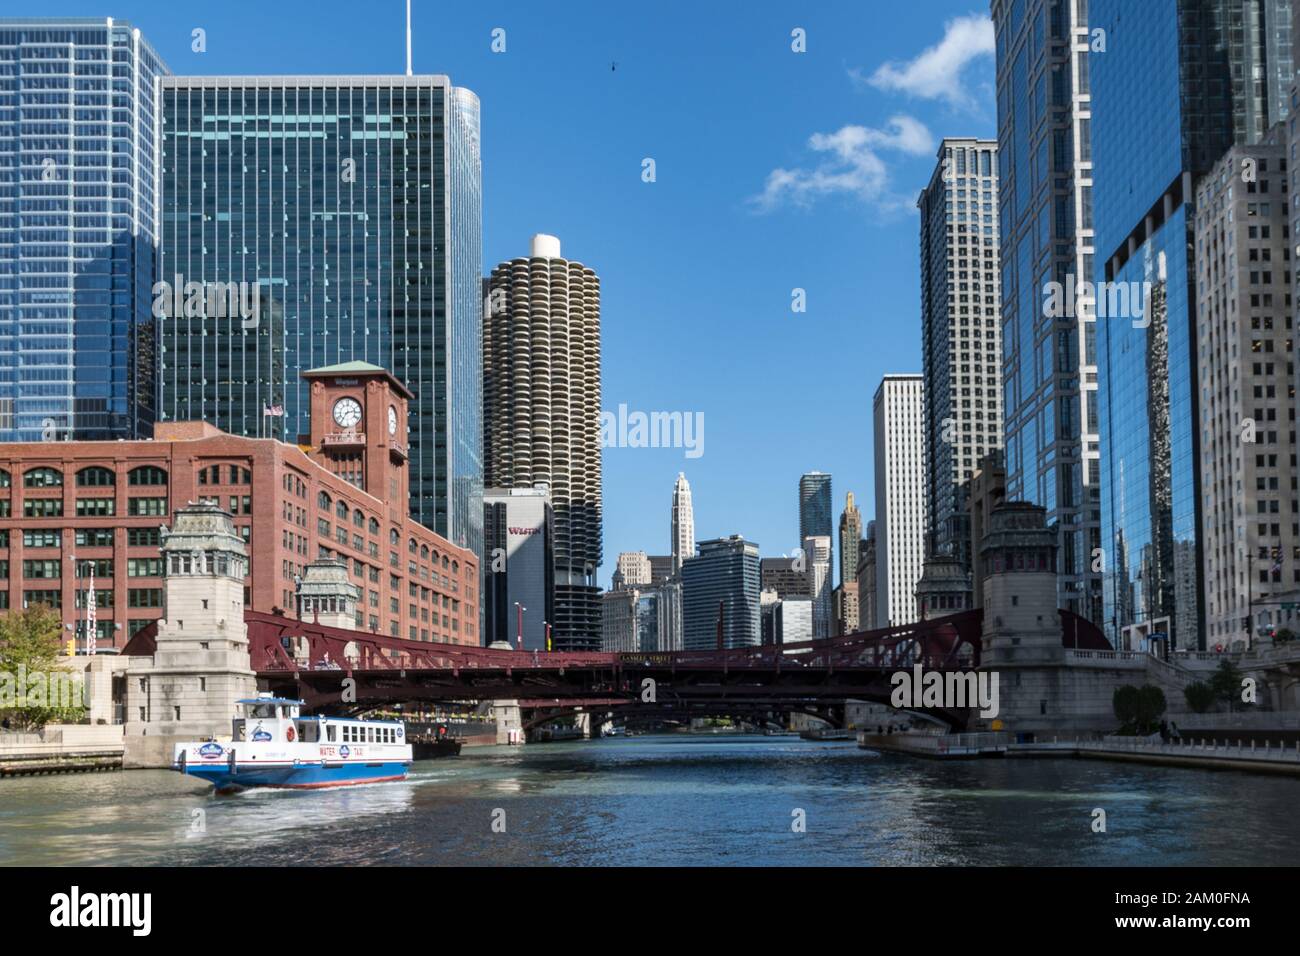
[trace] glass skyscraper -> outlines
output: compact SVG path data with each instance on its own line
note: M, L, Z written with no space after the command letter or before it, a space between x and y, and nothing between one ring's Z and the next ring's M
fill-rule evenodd
M1095 280L1108 282L1112 306L1127 297L1132 305L1103 316L1098 293L1097 334L1102 475L1103 624L1112 643L1131 647L1148 634L1166 634L1175 648L1205 646L1201 569L1199 456L1192 221L1188 212L1196 182L1239 139L1253 143L1286 112L1285 90L1291 73L1290 12L1287 0L1093 0L1086 18L1092 37L1101 37L1105 52L1090 53L1094 203Z
M832 485L832 475L813 470L801 476L799 483L800 546L806 537L815 536L831 537L833 524Z
M307 432L309 383L300 378L305 370L356 360L384 366L415 393L409 420L412 517L456 543L482 553L481 192L478 98L441 76L171 77L162 83L162 228L159 279L163 283L161 413L167 419L202 419L234 434L273 436L291 443Z
M1089 297L1072 294L1093 277L1091 114L1086 3L1054 0L994 0L992 11L996 34L1001 243L1002 374L1005 414L1006 498L1042 504L1058 535L1058 606L1102 623L1101 574L1093 571L1093 551L1100 547L1100 469L1098 442L1096 327ZM1051 316L1043 305L1051 282L1070 295L1070 306Z
M124 438L150 434L156 411L156 329L150 316L156 233L156 80L168 70L139 32L128 23L109 19L0 19L0 441Z
M761 644L760 593L760 562L758 545L737 534L724 538L700 541L696 556L684 560L681 571L683 631L683 649L702 650L755 646Z

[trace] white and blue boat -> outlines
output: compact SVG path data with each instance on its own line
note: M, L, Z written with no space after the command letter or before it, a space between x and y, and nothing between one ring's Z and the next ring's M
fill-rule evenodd
M300 717L301 700L265 696L237 701L243 713L234 719L230 742L211 740L176 744L172 769L211 782L219 793L257 787L310 789L400 780L406 777L412 758L412 748L406 741L402 722L363 720L325 716Z

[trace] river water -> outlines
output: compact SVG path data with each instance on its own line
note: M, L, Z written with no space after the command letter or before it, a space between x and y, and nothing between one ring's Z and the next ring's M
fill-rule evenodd
M990 759L949 763L861 751L853 743L804 741L794 737L664 735L515 747L466 748L459 757L417 763L405 782L308 792L264 791L215 797L206 786L166 770L0 779L0 865L478 864L713 865L1281 865L1300 861L1300 779L1069 759ZM1105 810L1106 833L1093 832L1095 809Z

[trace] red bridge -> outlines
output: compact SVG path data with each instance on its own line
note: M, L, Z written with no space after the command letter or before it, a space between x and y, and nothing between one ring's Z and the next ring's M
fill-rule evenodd
M510 651L473 646L420 642L331 627L261 612L246 611L251 663L261 686L281 695L302 698L308 711L361 712L387 706L457 701L519 700L522 707L551 717L591 709L658 718L711 715L744 717L799 710L836 723L847 700L889 703L892 673L919 663L927 670L972 670L980 664L982 610L976 609L935 620L804 643L719 650L652 653L583 653ZM1082 648L1111 649L1101 632L1083 618L1061 610L1062 642ZM123 651L128 654L152 654L154 627L141 630ZM965 726L968 711L933 710L929 714L952 727Z

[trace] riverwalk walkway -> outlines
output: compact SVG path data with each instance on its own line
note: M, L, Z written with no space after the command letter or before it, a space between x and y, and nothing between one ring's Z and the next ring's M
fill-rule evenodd
M1300 775L1300 743L1280 744L1243 737L1235 741L1189 738L1164 742L1147 738L1088 738L1083 736L1025 743L1010 741L1005 733L928 734L920 733L870 734L864 732L857 735L860 748L942 759L998 756L1015 758L1068 757L1136 762L1140 763Z

